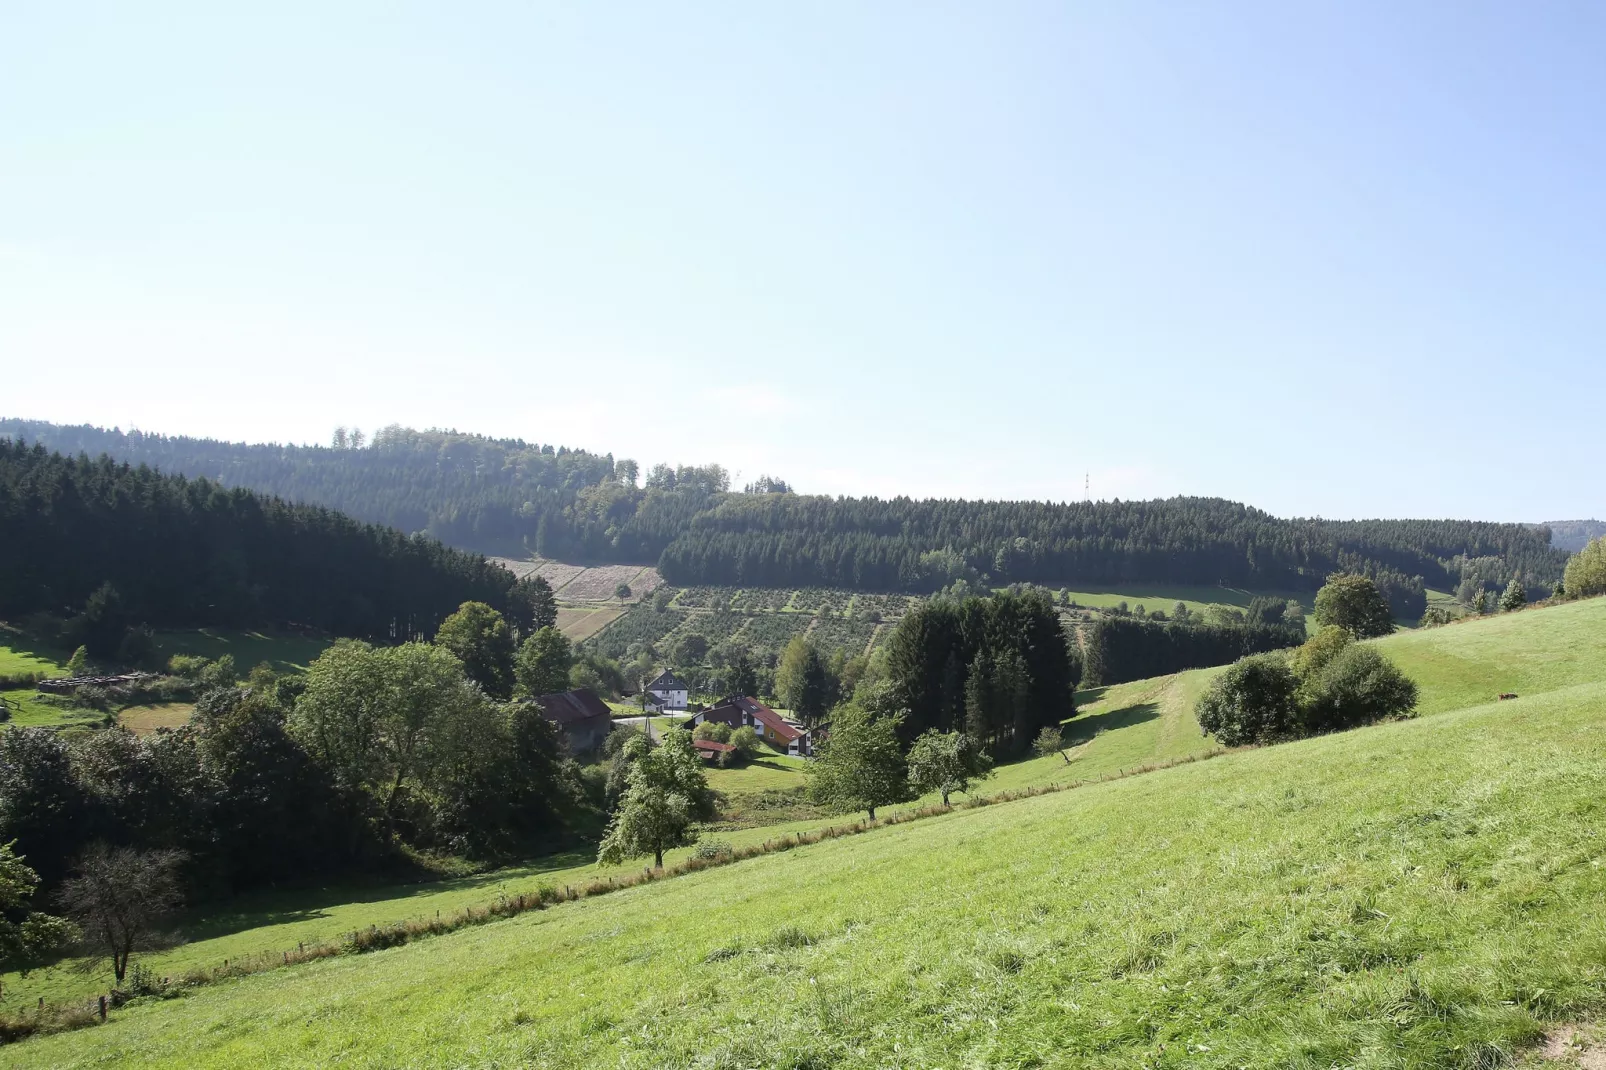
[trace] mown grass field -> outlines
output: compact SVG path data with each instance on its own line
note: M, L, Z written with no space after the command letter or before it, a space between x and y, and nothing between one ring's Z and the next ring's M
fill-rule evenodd
M118 712L118 723L138 735L148 735L161 728L177 728L187 723L194 712L194 704L185 702L171 702L130 707Z
M1529 674L1529 695L1314 740L1256 750L1005 805L960 812L761 858L388 950L266 973L120 1011L108 1025L0 1049L2 1065L175 1065L883 1067L979 1066L1304 1067L1501 1066L1531 1050L1549 1024L1586 1018L1606 1007L1606 842L1606 682L1577 682L1606 668L1594 654L1606 625L1606 600L1388 639L1400 662L1442 667L1448 648L1492 651L1503 675ZM1137 729L1165 739L1165 716L1126 715L1130 723L1097 738L1087 752ZM1452 705L1481 691L1436 677L1423 682L1428 703ZM1492 626L1510 630L1501 644L1476 633ZM1181 700L1162 691L1135 705Z
M625 608L618 606L559 608L557 615L557 627L572 643L579 643L596 634L623 615Z

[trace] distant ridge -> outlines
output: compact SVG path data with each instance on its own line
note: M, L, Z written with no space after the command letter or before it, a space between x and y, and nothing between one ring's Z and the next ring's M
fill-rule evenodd
M1581 550L1592 540L1606 535L1606 522L1592 519L1584 520L1553 521L1547 522L1543 526L1550 528L1552 533L1551 545L1557 549L1575 552Z
M1415 620L1427 609L1426 591L1503 590L1514 575L1537 597L1559 579L1567 557L1530 524L1438 519L1340 521L1277 517L1241 503L1214 498L1084 502L843 498L778 491L781 481L761 481L739 492L719 464L640 467L607 454L445 431L386 426L366 436L338 428L330 446L261 445L0 418L0 438L21 438L70 455L100 456L340 511L352 517L482 554L599 564L655 566L669 584L929 593L961 580L1000 586L1024 582L1044 586L1129 584L1218 585L1272 592L1315 591L1333 571L1362 572L1378 582L1397 617Z

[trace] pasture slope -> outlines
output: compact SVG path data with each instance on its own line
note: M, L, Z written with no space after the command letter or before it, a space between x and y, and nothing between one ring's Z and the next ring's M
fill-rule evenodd
M276 970L119 1011L108 1025L0 1048L0 1065L703 1066L910 1066L1492 1067L1534 1057L1547 1029L1606 1009L1606 842L1606 599L1392 637L1381 644L1422 683L1426 716L878 830L562 906L394 949ZM1207 671L1112 689L1078 719L1110 718L1082 755L1151 733L1146 750L1185 738L1187 701L1208 679ZM1496 691L1518 691L1517 701L1487 702Z

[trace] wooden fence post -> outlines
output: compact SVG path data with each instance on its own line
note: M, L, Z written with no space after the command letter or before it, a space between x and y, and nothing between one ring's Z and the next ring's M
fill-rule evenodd
M103 1023L107 1017L107 1000L105 994L99 996L99 1018Z

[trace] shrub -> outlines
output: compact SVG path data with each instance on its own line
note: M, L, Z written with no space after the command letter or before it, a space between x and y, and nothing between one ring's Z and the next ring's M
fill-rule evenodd
M1416 685L1373 646L1353 643L1344 629L1330 626L1284 660L1276 654L1243 659L1217 678L1195 709L1202 728L1228 746L1236 746L1341 730L1408 713L1415 708L1418 694Z
M226 654L204 666L200 673L200 681L206 688L232 688L238 680L233 655Z
M733 848L728 842L716 839L701 839L696 845L693 852L693 857L707 861L725 861L731 859L733 855Z
M1298 681L1285 660L1277 655L1262 654L1242 659L1218 676L1198 704L1196 712L1202 729L1229 746L1266 742L1291 735L1297 727L1298 710L1296 700Z
M721 743L730 743L733 735L731 726L717 722L703 722L697 726L693 734L695 739L702 740L709 740Z
M174 675L188 680L199 681L203 672L209 664L209 659L201 656L181 654L175 654L168 661L168 671Z
M1452 616L1447 610L1440 606L1435 606L1429 608L1423 615L1419 623L1423 628L1442 626L1451 622Z
M75 704L81 707L92 709L102 712L108 712L112 704L112 693L106 688L93 685L85 685L77 688L74 694Z
M1304 731L1309 734L1342 730L1407 713L1415 708L1418 696L1417 685L1373 646L1356 644L1349 646L1327 664L1317 676L1304 682L1301 691L1303 699L1301 715Z
M1293 652L1288 665L1299 680L1311 680L1318 676L1326 666L1353 643L1353 636L1345 628L1327 625Z
M1057 725L1043 727L1033 742L1032 751L1038 757L1046 757L1059 753L1063 744L1062 727Z
M735 748L735 752L742 760L751 760L760 753L760 740L755 730L749 726L744 726L731 733L728 742Z

